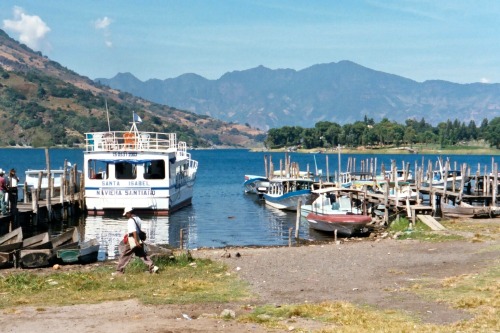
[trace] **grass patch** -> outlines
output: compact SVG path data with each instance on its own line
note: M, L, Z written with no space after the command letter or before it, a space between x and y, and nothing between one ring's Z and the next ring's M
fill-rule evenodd
M432 301L449 303L454 308L470 311L475 318L446 325L428 324L421 323L418 319L396 310L381 310L365 306L358 306L343 302L327 302L312 304L287 305L278 307L268 305L255 308L251 314L238 317L238 321L246 323L254 323L275 329L286 329L293 326L293 332L310 332L309 323L304 323L304 320L321 323L321 328L314 331L319 333L342 332L352 333L363 332L485 332L500 332L500 319L498 315L500 308L500 260L495 265L482 273L447 278L439 281L423 280L406 290L415 293Z
M451 241L462 240L465 238L462 236L457 234L440 231L438 232L433 231L424 223L417 219L416 223L414 228L411 228L411 224L407 218L400 218L391 222L388 230L393 234L397 233L399 234L398 239L403 240L411 239L416 240L434 242Z
M168 260L154 262L160 267L160 274L149 274L145 265L138 259L133 260L127 267L126 274L113 277L114 266L100 266L84 271L51 271L45 274L41 274L37 271L19 271L8 273L0 276L0 309L15 306L37 306L64 305L115 301L136 298L147 304L174 304L209 302L229 302L248 298L247 286L234 275L229 274L226 266L207 260L198 259L193 260L181 255Z
M399 311L391 310L378 310L368 307L357 306L343 302L322 302L324 303L312 304L288 305L279 307L269 306L264 306L256 308L252 313L238 318L238 321L246 323L255 323L263 325L269 328L282 329L286 329L287 327L294 326L294 332L309 332L308 329L300 327L300 319L304 319L321 322L323 327L319 330L313 331L322 333L337 332L350 332L354 333L363 332L412 332L416 331L421 332L455 332L452 328L449 329L443 326L427 324L422 324L413 318Z
M466 332L496 332L500 331L500 317L498 314L500 311L500 262L498 259L494 266L489 268L483 272L476 274L470 274L451 277L438 281L420 281L417 288L410 288L411 291L430 300L441 302L445 302L455 308L469 311L475 315L473 319L468 321L457 323L451 326L457 331Z

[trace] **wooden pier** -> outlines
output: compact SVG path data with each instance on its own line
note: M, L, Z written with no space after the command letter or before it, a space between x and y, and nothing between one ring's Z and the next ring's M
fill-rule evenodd
M454 169L450 169L450 161L439 161L440 165L444 165L444 174L448 175L450 170L460 170L461 179L458 183L455 172L451 187L438 188L432 186L432 182L426 179L432 179L434 165L430 160L425 171L423 160L421 165L415 165L414 179L412 180L411 187L418 194L415 199L389 197L388 186L385 193L374 193L366 190L357 192L357 196L353 198L352 189L346 191L342 194L341 182L332 182L329 176L327 156L327 181L317 184L320 188L331 187L336 187L342 195L349 195L361 205L367 214L369 207L373 208L379 206L383 206L383 222L387 225L390 219L389 214L398 216L403 213L414 225L418 219L437 230L441 229L433 217L441 217L440 207L444 203L450 203L454 205L462 202L479 206L488 207L491 216L500 216L500 209L497 205L500 199L499 192L500 192L498 166L492 158L491 172L487 174L487 169L484 165L484 172L480 165L477 166L477 171L472 175L470 166L464 164L458 167L455 162ZM356 169L356 158L349 158L347 173L358 174L371 174L376 184L375 176L377 172L377 157L361 161L361 169ZM396 176L397 170L394 160L390 168L390 178L385 180L393 182L397 188L398 184ZM404 183L409 175L409 163L403 163ZM387 174L383 163L380 168L382 176ZM335 179L340 179L339 173L335 173Z
M38 173L38 187L28 187L27 183L19 190L22 194L23 202L17 202L13 207L9 207L9 215L0 216L0 234L7 232L20 225L21 221L29 220L32 225L37 225L42 218L50 223L54 218L54 210L60 210L64 221L79 209L84 207L84 199L81 191L84 187L84 182L83 177L78 177L77 165L68 168L65 160L63 174L61 178L61 187L54 187L54 180L51 176L48 149L46 149L47 169ZM42 178L48 178L48 188L42 189Z

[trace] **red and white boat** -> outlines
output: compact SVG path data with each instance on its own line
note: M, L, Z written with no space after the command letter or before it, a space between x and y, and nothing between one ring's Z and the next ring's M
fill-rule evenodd
M351 236L357 233L361 233L372 220L370 216L366 215L349 213L347 212L340 212L336 214L331 214L325 215L311 212L306 216L309 223L309 227L312 229L327 232L333 232L337 231L337 235L342 236Z
M326 188L313 191L318 196L311 205L305 205L301 206L302 211L305 215L311 229L327 232L336 232L340 236L351 236L364 230L368 224L372 221L371 216L365 215L359 207L352 206L352 198L345 196L339 196L341 190L345 191L345 189L333 188ZM352 190L353 194L357 194L355 190Z

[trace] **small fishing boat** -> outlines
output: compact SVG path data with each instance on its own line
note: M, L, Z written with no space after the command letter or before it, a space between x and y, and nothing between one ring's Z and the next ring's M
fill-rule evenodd
M23 249L50 249L52 248L52 244L50 241L49 232L45 232L28 238L23 239L22 248Z
M268 190L263 196L267 205L278 209L285 210L296 211L299 201L303 203L309 203L311 196L311 188L314 182L312 179L294 178L279 178L275 179L270 179Z
M14 261L14 255L16 250L20 249L23 243L22 238L23 240L23 235L21 226L8 233L0 237L0 268L8 267L13 265Z
M78 245L79 239L78 231L76 227L73 227L60 234L56 236L51 239L51 247L52 249L56 249L66 247L73 247L77 245Z
M311 204L305 204L301 206L301 215L305 217L312 212L320 214L329 214L341 212L348 212L358 214L362 214L362 212L359 208L352 205L352 200L356 200L358 196L363 191L356 189L348 189L333 187L328 187L324 188L318 189L312 191L313 201ZM341 191L344 195L343 196L339 195Z
M90 215L103 215L107 212L121 212L127 206L134 207L135 211L160 215L168 215L181 208L191 204L198 166L198 162L192 159L185 142L178 141L176 133L164 133L139 131L136 124L143 121L134 113L131 127L129 131L115 131L86 133L86 142L84 154L85 199L86 209Z
M21 249L19 255L19 263L21 267L26 268L38 268L50 266L52 264L53 254L52 249Z
M252 175L245 175L245 179L244 184L243 183L245 193L252 194L262 194L266 193L269 186L269 181L266 177L262 176Z
M348 237L364 231L367 226L372 220L369 215L353 214L346 212L340 212L337 214L331 214L325 215L321 214L309 213L306 217L309 223L309 227L315 230L327 232L333 232L337 231L337 235Z
M46 199L46 190L49 189L49 173L46 169L34 170L29 169L25 171L25 180L30 194L37 190L40 184L40 199ZM61 187L64 182L68 183L71 177L70 163L68 163L65 171L63 168L56 170L50 170L50 179L52 183L54 192L52 193L57 196L60 195ZM74 183L76 187L74 191L79 191L79 187L78 187L80 183L81 171L77 171L76 179L74 179Z
M49 233L45 232L25 239L24 238L21 250L19 251L18 260L20 266L24 268L36 268L49 266L51 262L52 256L52 244L50 241Z
M348 196L339 196L340 191L345 191L345 189L333 188L326 188L315 190L314 194L319 195L311 205L307 205L301 206L301 210L303 210L310 227L312 229L325 232L336 232L340 236L350 236L363 231L372 220L370 215L364 215L361 209L352 205L352 199ZM360 191L351 190L353 195Z
M21 248L23 243L23 234L21 226L4 235L0 237L0 252L8 252Z
M461 201L458 205L452 205L448 203L442 203L441 207L442 215L450 217L472 217L476 218L485 217L491 217L496 212L489 207L474 206Z
M92 239L74 247L70 248L66 248L57 250L56 255L63 263L83 263L81 264L89 263L97 261L100 245L97 239Z

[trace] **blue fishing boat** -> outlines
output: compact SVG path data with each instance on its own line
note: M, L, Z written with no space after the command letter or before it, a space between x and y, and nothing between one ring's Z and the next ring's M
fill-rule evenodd
M300 200L302 204L308 203L311 198L311 189L314 181L312 179L292 178L278 178L269 180L269 186L267 192L263 195L266 204L277 209L295 211L297 210L297 206Z

